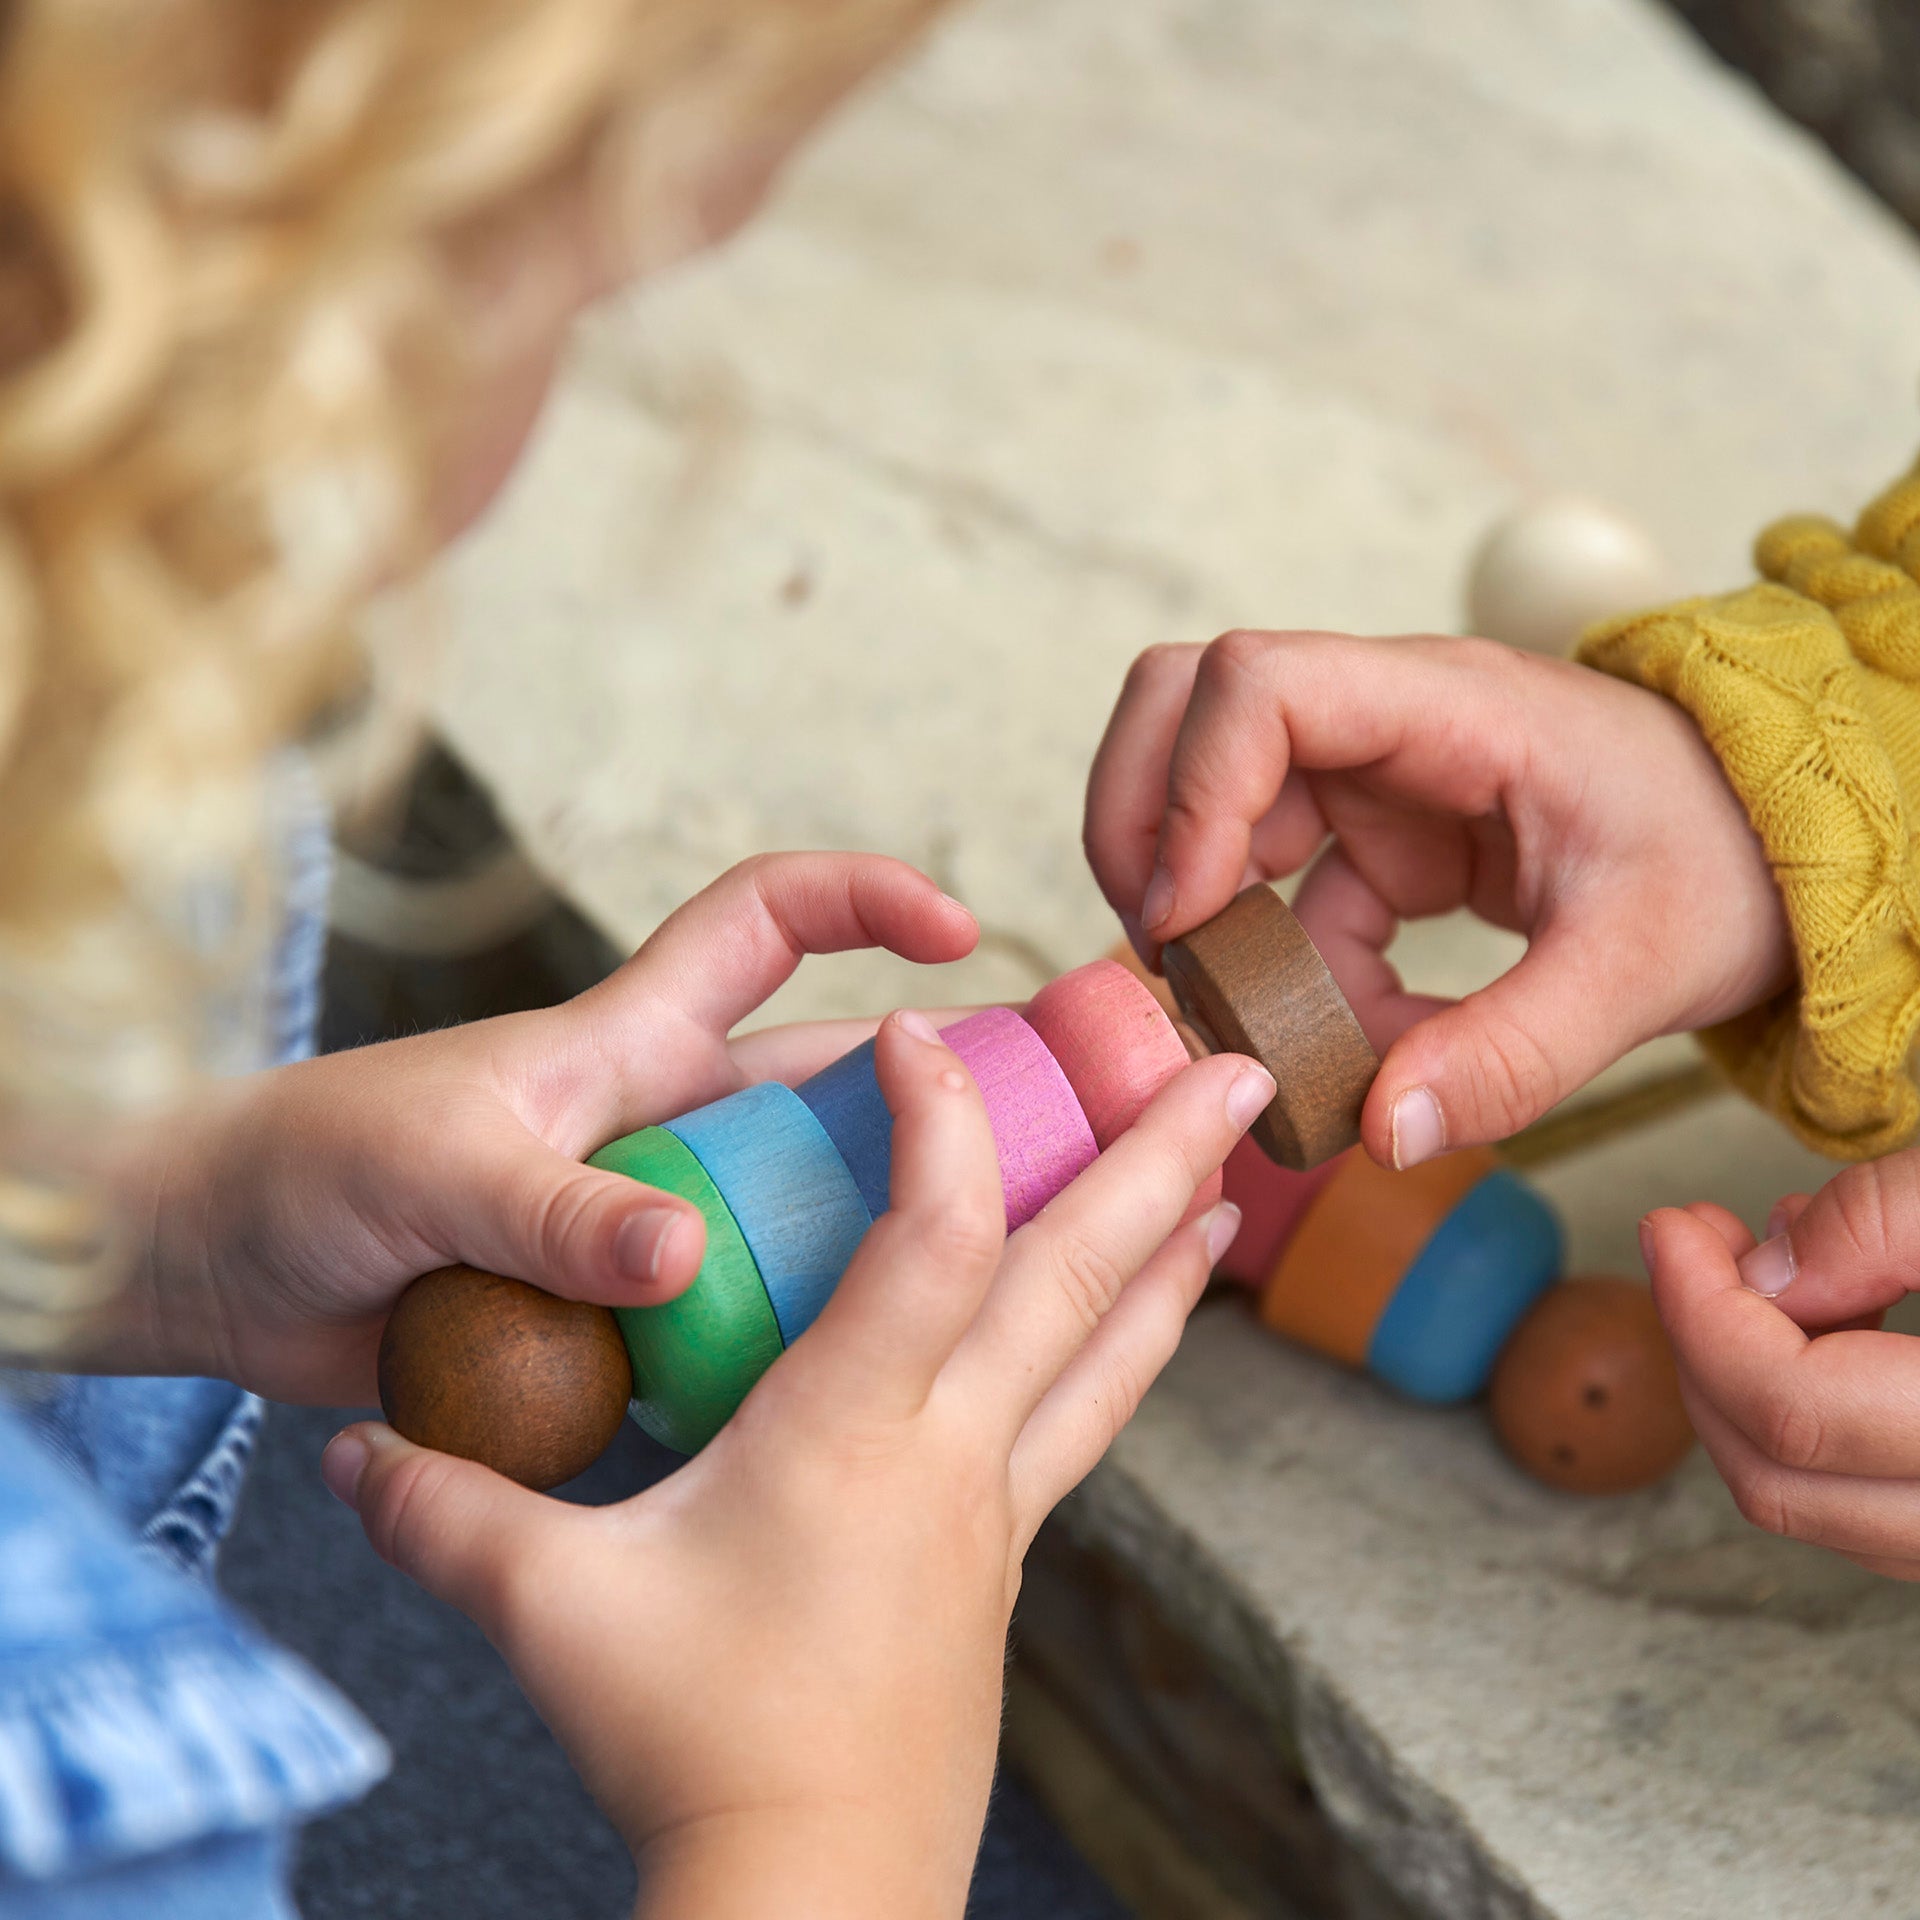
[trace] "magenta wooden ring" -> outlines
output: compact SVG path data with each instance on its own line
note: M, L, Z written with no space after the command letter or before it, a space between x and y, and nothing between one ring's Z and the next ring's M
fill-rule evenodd
M1224 1196L1242 1210L1240 1231L1215 1268L1217 1276L1258 1290L1264 1287L1288 1241L1322 1189L1345 1163L1346 1155L1338 1155L1303 1173L1276 1165L1248 1135L1234 1147L1223 1166Z
M986 1107L998 1154L1009 1230L1026 1222L1098 1156L1098 1143L1066 1074L1035 1030L1009 1008L988 1008L944 1030L941 1037L972 1073Z
M1062 1068L1102 1151L1131 1127L1158 1091L1190 1063L1186 1048L1151 989L1119 963L1104 958L1057 977L1035 995L1024 1016Z

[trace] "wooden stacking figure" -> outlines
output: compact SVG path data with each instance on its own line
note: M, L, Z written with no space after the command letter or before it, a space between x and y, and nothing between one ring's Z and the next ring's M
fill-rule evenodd
M1050 982L1022 1013L990 1007L943 1031L980 1088L998 1153L1009 1229L1024 1224L1126 1130L1198 1047L1223 1046L1256 1055L1275 1075L1276 1098L1228 1164L1226 1190L1246 1218L1221 1273L1259 1290L1261 1318L1276 1331L1372 1373L1411 1398L1446 1404L1494 1387L1496 1421L1514 1457L1544 1480L1585 1491L1612 1491L1659 1477L1690 1441L1670 1359L1642 1289L1617 1281L1556 1288L1561 1232L1545 1201L1483 1149L1451 1154L1406 1173L1385 1173L1352 1147L1377 1060L1319 957L1277 893L1258 886L1166 953L1167 975L1187 1036L1152 983L1111 959ZM623 1409L666 1446L693 1453L718 1432L766 1368L813 1323L889 1195L892 1126L867 1042L797 1087L765 1082L601 1148L590 1162L682 1196L702 1211L708 1239L701 1272L686 1292L661 1306L606 1312L458 1267L423 1277L395 1307L379 1357L382 1404L396 1428L419 1442L480 1459L531 1485L552 1485L584 1469L612 1439Z

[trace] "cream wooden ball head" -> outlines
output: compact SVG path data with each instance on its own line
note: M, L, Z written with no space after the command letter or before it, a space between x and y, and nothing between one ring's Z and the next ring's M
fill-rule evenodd
M1560 655L1570 652L1587 625L1677 596L1668 563L1648 534L1612 509L1575 495L1547 496L1523 506L1493 525L1474 554L1466 585L1466 619L1469 632L1529 650Z

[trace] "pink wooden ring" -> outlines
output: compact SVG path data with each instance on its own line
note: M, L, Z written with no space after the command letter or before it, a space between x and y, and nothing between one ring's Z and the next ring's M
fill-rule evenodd
M1102 959L1058 977L1038 991L1024 1016L1057 1059L1078 1099L1102 1151L1131 1127L1155 1095L1190 1062L1189 1053L1153 988L1119 961ZM1202 1185L1189 1212L1206 1212L1221 1198L1221 1175L1215 1172Z
M970 1070L985 1102L998 1153L1009 1229L1026 1222L1098 1156L1098 1144L1068 1078L1034 1028L1008 1008L988 1008L944 1030L941 1037Z
M1156 1093L1190 1062L1187 1051L1149 987L1117 963L1104 958L1060 976L1037 992L1024 1015L1064 1072L1102 1150L1132 1126Z

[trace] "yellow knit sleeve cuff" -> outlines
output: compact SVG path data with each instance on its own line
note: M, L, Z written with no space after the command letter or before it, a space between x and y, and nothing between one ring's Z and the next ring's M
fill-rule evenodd
M1786 906L1800 964L1798 990L1700 1036L1709 1053L1745 1092L1782 1116L1805 1142L1835 1157L1868 1158L1907 1143L1920 1119L1910 1060L1920 1009L1920 868L1912 828L1920 786L1920 478L1910 476L1869 508L1852 537L1829 521L1800 517L1768 528L1755 547L1764 584L1602 624L1588 633L1578 655L1589 665L1667 695L1694 717L1759 832Z

